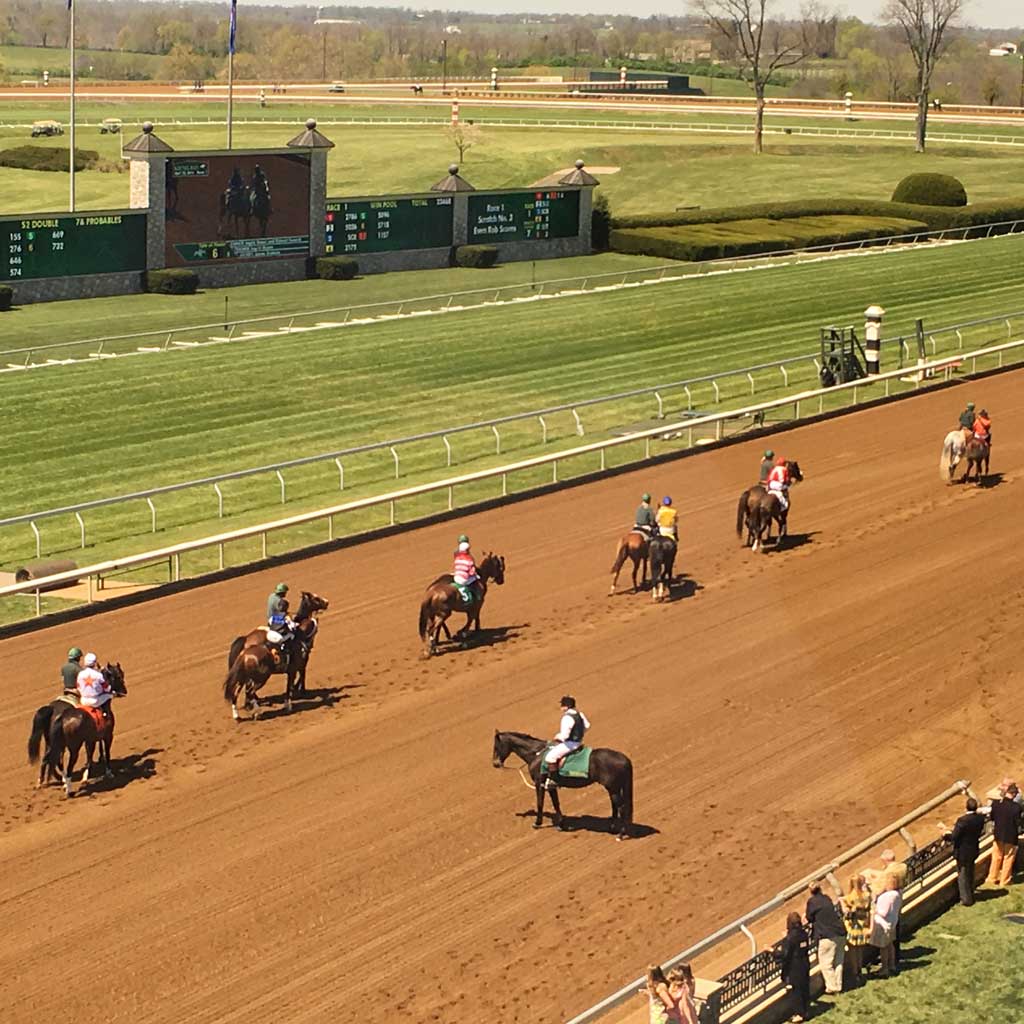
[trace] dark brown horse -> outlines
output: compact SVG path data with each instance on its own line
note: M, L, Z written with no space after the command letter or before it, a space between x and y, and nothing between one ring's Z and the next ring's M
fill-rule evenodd
M634 528L620 539L617 547L615 561L611 570L613 577L609 593L615 595L619 574L627 558L632 561L632 583L634 593L638 588L637 574L642 568L641 587L646 583L648 567L648 554L649 536L638 529Z
M607 748L595 748L591 751L588 779L559 777L558 786L550 790L556 829L565 830L558 795L558 787L583 788L595 783L601 784L607 790L611 803L611 831L620 840L629 838L633 822L633 767L629 758L621 752ZM509 755L514 752L527 765L535 789L537 805L534 829L541 828L546 787L541 772L542 755L548 744L543 740L522 733L495 731L492 761L494 768L501 768Z
M969 482L973 469L975 485L980 485L982 481L982 473L987 477L989 472L990 444L975 437L971 437L966 443L964 457L967 463L967 468L963 479L964 483Z
M454 583L452 575L447 574L438 578L429 585L421 605L419 620L419 635L424 644L423 657L430 657L435 653L442 628L447 631L446 621L451 614L458 612L466 614L467 618L466 624L455 636L464 643L471 628L480 631L480 617L487 590L487 583L492 580L498 585L504 584L505 562L503 557L489 552L484 554L477 568L478 580L472 587L473 599L468 604Z
M288 644L287 658L277 663L273 673L288 673L287 693L289 702L291 697L304 694L307 665L319 627L317 614L329 608L328 600L314 593L302 591L298 607L293 618L297 626L294 637ZM231 646L228 658L229 669L234 665L239 655L244 649L259 645L267 645L268 626L258 626L247 635L236 637Z
M72 778L79 751L85 745L87 762L82 778L83 784L89 780L95 748L98 744L106 778L112 777L113 773L110 763L110 752L115 725L112 707L108 707L109 715L100 726L89 710L57 700L47 708L51 711L46 756L41 766L37 786L41 785L47 772L63 781L66 797L72 797ZM127 696L124 673L120 663L108 664L101 672L116 697ZM28 745L29 761L34 764L38 760L41 735L36 727L44 708L37 711ZM65 750L68 754L67 767L62 766Z
M770 494L765 486L760 483L741 493L737 508L736 530L738 538L744 539L744 547L751 547L755 550L771 537L771 523L773 519L780 524L780 539L784 532L786 516L779 501ZM804 479L798 462L789 460L786 464L792 483L798 483ZM743 538L744 528L747 532L747 537Z
M678 546L676 540L672 537L659 534L652 538L649 545L652 588L652 598L656 603L671 598L671 585L674 579L674 561L677 554Z

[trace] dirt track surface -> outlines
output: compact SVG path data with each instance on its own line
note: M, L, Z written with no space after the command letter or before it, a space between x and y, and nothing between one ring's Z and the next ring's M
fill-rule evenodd
M756 469L763 444L753 442L184 594L2 643L8 695L0 720L0 862L5 940L0 951L0 1003L10 1024L48 1019L219 1024L230 1022L560 1022L741 912L961 776L985 785L1021 760L1015 733L1022 610L1020 476L1024 455L1023 374L1013 374L774 436L771 447L799 460L808 479L794 491L791 550L761 556L741 549L733 533L736 498ZM650 834L623 844L598 829L608 807L602 790L566 794L568 814L595 816L569 835L528 827L532 798L514 770L489 766L493 728L553 732L563 692L574 693L593 723L590 741L628 751L636 766L636 821ZM124 663L130 694L118 704L118 781L66 801L57 789L35 792L24 752L32 711L52 695L64 650L73 642ZM256 621L278 577L332 598L312 662L310 684L327 698L291 715L234 725L220 692L229 640ZM489 643L422 662L414 626L423 585L446 566L455 535L465 527L479 550L495 547L508 558L508 582L491 592L483 614ZM643 489L672 494L682 511L682 585L673 604L654 607L646 594L606 597L612 549ZM983 489L943 486L937 468L940 441L969 397L994 412L998 482ZM104 983L53 984L56 976L106 978Z

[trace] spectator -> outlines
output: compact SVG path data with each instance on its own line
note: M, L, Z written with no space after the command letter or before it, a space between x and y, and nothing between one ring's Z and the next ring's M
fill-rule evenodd
M660 965L650 965L647 970L647 981L646 990L649 1001L649 1024L669 1024L668 1009L671 1004L671 997L669 993L668 981Z
M958 871L958 883L960 902L963 906L970 906L974 904L975 866L979 851L980 838L985 824L985 819L978 811L978 801L971 796L966 802L966 813L957 820L951 833L941 826L947 839L951 840Z
M992 802L991 817L994 827L994 842L989 873L985 884L1007 886L1011 883L1019 841L1022 808L1016 799L1019 793L1017 786L1012 780L1008 780L1001 799Z
M864 958L865 949L870 937L871 927L871 895L863 874L858 873L850 878L849 892L841 897L840 904L843 914L847 936L847 955L850 969L847 976L851 986L860 986L863 982Z
M806 1021L810 1014L810 978L809 941L805 930L802 925L800 915L796 912L790 912L787 917L787 933L775 954L776 959L781 965L781 974L783 982L791 989L795 1010L789 1020L793 1022Z
M681 964L670 970L667 977L670 1002L668 1008L667 1019L670 1024L698 1024L696 1009L694 1001L695 985L692 970L688 964Z
M817 943L818 960L826 994L841 994L843 983L843 967L846 939L846 932L842 919L834 901L823 893L821 882L815 881L809 885L809 896L806 907L806 918L810 931L811 941Z
M902 901L899 884L895 875L886 876L884 891L876 896L869 943L879 949L880 977L890 977L896 970L896 957L894 943L897 931Z
M881 868L874 870L867 870L863 872L874 897L876 897L886 890L889 878L895 878L897 886L901 893L907 882L909 872L905 862L897 860L895 852L890 848L886 848L880 853ZM898 921L894 930L893 946L895 961L898 965L901 955ZM869 958L869 963L874 961Z

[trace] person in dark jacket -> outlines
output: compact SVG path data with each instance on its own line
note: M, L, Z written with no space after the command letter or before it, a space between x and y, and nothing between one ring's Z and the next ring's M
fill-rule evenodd
M635 514L635 520L634 527L642 532L649 537L654 535L655 519L655 513L651 506L651 495L645 492L642 496L640 505Z
M774 464L775 452L771 449L766 449L760 466L759 477L759 484L765 485L769 474Z
M994 843L990 868L986 884L1006 887L1011 883L1018 849L1022 811L1021 803L1017 802L1018 790L1017 784L1011 781L1004 791L1001 800L991 802L991 817L994 827Z
M780 946L775 953L776 960L781 964L781 974L783 982L791 988L795 1010L789 1020L795 1022L807 1020L810 1014L810 975L809 940L798 912L790 912L787 917L787 933Z
M964 411L960 414L959 421L960 428L973 433L974 424L976 416L975 411L975 404L969 401Z
M805 914L807 923L811 930L810 939L817 944L818 960L826 994L840 994L843 988L843 970L846 942L846 928L834 901L823 893L821 882L815 881L810 884Z
M62 689L66 693L77 693L77 681L78 675L81 670L81 660L83 656L82 650L74 645L68 652L68 660L61 668Z
M975 866L979 851L980 840L985 824L985 819L978 811L978 801L972 797L966 800L966 813L957 819L952 831L944 834L952 841L955 858L958 870L958 883L960 903L965 906L974 905L975 873Z

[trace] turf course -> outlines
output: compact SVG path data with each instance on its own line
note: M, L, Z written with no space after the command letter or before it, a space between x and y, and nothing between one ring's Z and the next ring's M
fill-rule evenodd
M4 378L6 408L22 410L15 429L8 430L6 509L16 514L433 429L813 351L821 323L859 323L866 304L881 301L889 311L886 333L909 332L917 315L933 326L1024 307L1024 288L1019 281L1020 238L1010 237L933 249L887 253L598 294L206 348L33 371ZM274 476L224 485L227 520L216 520L216 500L209 488L158 499L160 533L149 535L149 511L140 503L88 514L90 548L77 556L86 559L147 548L329 503L381 491L394 483L392 458L386 451L346 460L346 490L340 494L334 464L288 472L289 504L282 509ZM504 430L500 457L490 434L453 437L456 473L539 452L537 423ZM402 486L447 474L442 446L436 441L402 451ZM650 399L603 413L583 412L589 438L652 416ZM28 527L14 527L0 535L0 564L8 567L34 554ZM44 522L45 551L73 550L78 528L70 518ZM569 415L549 423L555 445L577 444ZM383 524L386 512L363 515L347 529ZM495 493L494 483L459 494L462 501ZM697 407L708 408L714 399L709 387L693 395ZM441 495L402 515L443 507ZM669 398L668 414L686 407L682 395ZM746 382L723 397L742 401ZM308 539L323 539L322 527Z
M691 206L711 207L746 202L838 196L888 199L899 179L915 170L954 174L964 182L971 202L1024 194L1024 148L934 143L922 157L905 141L769 136L764 155L753 157L748 136L615 131L598 127L550 130L492 125L487 120L513 120L519 115L535 120L673 120L675 115L652 116L649 112L479 108L480 138L462 162L464 175L479 188L523 186L582 157L592 167L620 168L618 172L597 174L616 214L641 213ZM329 194L341 196L423 191L440 178L457 153L441 124L406 126L330 124L330 106L289 104L286 108L253 112L243 104L236 117L271 117L285 124L236 124L237 146L279 146L293 135L311 109L338 147L329 158ZM0 213L60 209L68 188L65 174L0 168ZM128 175L85 170L76 177L81 209L117 208L127 205ZM158 133L177 149L224 148L224 126L197 123L158 125ZM147 102L148 116L224 118L220 102L200 105ZM82 101L82 119L123 116L127 138L138 129L127 122L145 116L129 105ZM119 157L120 140L83 126L78 143L113 161ZM338 117L401 117L406 107L348 106L336 111ZM25 101L17 121L63 116L59 104ZM726 122L746 126L750 116L716 115L678 115L679 123ZM25 144L28 133L25 127L0 127L0 149ZM411 107L416 117L444 118L445 107ZM829 127L824 121L788 116L768 123L801 123ZM67 146L66 138L35 140L40 145ZM0 102L0 121L14 116ZM880 128L908 127L900 122L881 122ZM966 125L956 131L981 132L983 127ZM986 129L1010 135L1015 128Z

